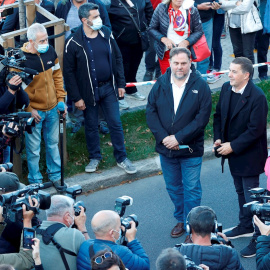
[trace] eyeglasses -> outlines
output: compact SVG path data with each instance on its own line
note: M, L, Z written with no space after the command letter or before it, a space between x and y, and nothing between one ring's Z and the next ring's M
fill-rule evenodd
M103 262L105 259L112 258L112 252L107 252L102 255L95 258L95 263L98 264L102 264ZM103 257L104 259L103 261Z

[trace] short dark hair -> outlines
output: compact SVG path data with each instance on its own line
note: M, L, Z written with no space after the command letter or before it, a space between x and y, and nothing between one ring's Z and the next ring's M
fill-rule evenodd
M164 249L158 257L156 261L156 269L159 270L186 270L186 264L185 260L183 256L177 249L173 248L166 248L168 249Z
M199 206L194 208L193 208L188 215L187 220L188 223L195 233L203 237L207 236L205 235L210 235L217 221L217 218L215 213L210 207L204 206Z
M79 7L78 12L78 14L81 21L83 17L84 18L88 18L90 14L90 11L93 10L98 10L99 8L100 7L96 4L90 3L85 3Z
M172 57L181 53L185 53L187 56L189 60L191 57L191 52L186 48L180 47L176 47L172 49L171 50L169 56L171 61Z
M0 266L0 270L14 270L14 267L10 265L6 264L1 264Z
M110 250L104 250L97 252L91 259L91 266L92 270L106 270L112 267L113 266L117 266L121 269L119 270L125 270L125 267L121 259L114 253ZM112 255L112 257L104 259L106 258L102 257L103 258L103 262L100 264L95 263L95 259L100 256L104 255L106 252L110 252Z
M241 69L243 73L248 72L249 74L249 78L252 78L254 69L253 68L253 64L251 60L245 57L239 57L235 58L232 62L233 64L237 64L241 66Z

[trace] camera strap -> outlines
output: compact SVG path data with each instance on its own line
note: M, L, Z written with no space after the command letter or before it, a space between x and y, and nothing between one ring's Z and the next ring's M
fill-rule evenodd
M72 256L77 256L77 254L69 250L63 248L59 243L55 241L54 237L55 233L65 226L66 225L59 223L57 223L50 226L45 230L38 228L36 230L37 234L38 234L42 235L42 239L44 244L47 245L51 242L54 244L60 253L62 260L65 266L66 270L70 270L69 266L64 253L65 253Z

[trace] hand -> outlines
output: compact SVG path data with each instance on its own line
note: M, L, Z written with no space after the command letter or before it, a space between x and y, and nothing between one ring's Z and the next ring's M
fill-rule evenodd
M31 113L33 118L34 118L36 123L39 123L41 119L41 116L39 115L37 110L33 109Z
M170 136L165 137L162 142L166 148L175 150L176 149L172 149L175 148L176 146L179 147L179 144L174 135L170 135Z
M41 265L40 250L40 240L37 238L33 238L34 245L33 243L32 247L33 251L32 252L32 256L34 260L36 266L37 265Z
M214 147L216 147L220 145L221 144L221 140L219 139L214 142L212 152L215 152Z
M223 238L227 243L229 240L225 234L220 232L216 233ZM224 244L222 242L219 243Z
M270 232L270 226L265 225L255 214L253 217L254 222L257 226L259 229L261 233L261 235L264 235L269 236Z
M82 210L81 211L79 216L75 216L74 222L78 229L78 230L82 232L82 231L86 231L86 225L85 227L86 219L86 215L83 207L81 206L78 207Z
M197 9L200 10L208 10L212 8L212 6L211 2L206 2L202 3L198 5L197 4Z
M237 6L241 5L241 1L237 1L236 3L236 7Z
M209 270L209 267L203 264L198 265L205 270Z
M67 112L67 106L65 106L65 110L63 114L63 118L66 118ZM60 114L60 112L61 111L57 110L58 114Z
M3 212L3 208L4 207L0 206L0 222L4 222L4 217L2 216Z
M185 40L181 41L177 46L178 47L182 47L186 48L190 45L189 41Z
M218 3L214 1L212 4L212 8L213 10L217 10L221 8L221 5Z
M0 11L1 14L5 9L6 8L1 8ZM5 17L0 17L0 20L7 18Z
M232 148L231 147L230 142L226 142L226 143L219 144L222 146L218 149L217 148L218 153L222 155L228 155L233 152Z
M22 205L23 213L23 221L24 227L31 228L32 226L32 222L31 224L32 218L33 218L35 214L32 210L28 210L27 212L26 207L26 205L24 204ZM31 196L29 196L28 201L29 201L29 205L32 207L37 207L39 206L38 203L37 199L35 198L32 199Z
M161 42L165 44L165 45L169 50L173 48L174 47L176 47L176 44L171 40L166 37L162 37L161 40Z
M20 85L22 82L22 80L20 76L18 75L13 76L9 81L9 84L16 86ZM8 91L12 94L13 94L13 95L17 92L13 90L8 87Z
M19 130L17 124L16 126L15 123L14 122L10 122L8 126L8 128L14 129L16 131L18 131ZM2 130L2 134L7 137L10 138L12 138L12 136L6 134L6 125L4 125ZM14 124L15 126L14 128L13 128Z
M6 172L6 169L4 167L0 167L0 171L1 169L0 173L1 172Z
M118 88L119 97L124 97L125 89L123 88Z
M130 242L134 240L136 236L137 230L136 225L134 221L130 221L131 227L130 229L126 230L126 234L125 235L127 239L128 242Z
M80 101L75 102L75 107L79 110L85 110L86 107L83 99L78 100Z

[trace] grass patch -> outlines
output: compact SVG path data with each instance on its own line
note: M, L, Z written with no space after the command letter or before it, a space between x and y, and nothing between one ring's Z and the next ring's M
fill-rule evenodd
M134 112L127 112L121 116L125 139L125 144L128 157L132 161L140 160L155 156L155 140L146 123L145 110L142 110ZM79 173L83 173L85 167L89 161L84 132L84 128L80 128L82 129L74 135L67 129L67 143L68 161L65 167L65 178ZM105 135L100 135L100 141L101 151L103 159L100 164L99 170L107 169L116 165L116 162L113 155L113 149L109 134ZM213 116L219 97L219 92L212 95L212 109L210 119L205 131L205 139L213 139ZM41 151L40 169L45 181L46 181L46 170L45 151L44 142L42 142ZM269 109L270 107L270 81L258 83L258 85L264 92L267 98ZM23 161L23 182L27 182L27 165L25 151L22 155ZM268 114L268 126L270 122L270 114Z

